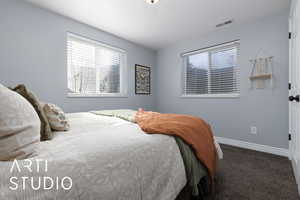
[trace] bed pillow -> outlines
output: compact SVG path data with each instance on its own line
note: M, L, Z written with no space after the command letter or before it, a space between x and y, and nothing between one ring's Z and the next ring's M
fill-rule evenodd
M41 105L37 97L29 90L22 84L21 84L12 89L12 90L18 93L28 100L34 108L37 113L39 117L41 122L40 137L41 141L47 140L51 140L53 137L53 133L52 133L50 125Z
M70 126L65 114L61 108L53 104L47 103L45 103L43 108L45 113L47 117L52 130L59 131L68 131L70 128Z
M40 140L40 126L41 124L38 116L32 105L24 98L20 95L12 91L0 84L0 150L0 161L10 161L16 159L24 159L36 155L36 145Z

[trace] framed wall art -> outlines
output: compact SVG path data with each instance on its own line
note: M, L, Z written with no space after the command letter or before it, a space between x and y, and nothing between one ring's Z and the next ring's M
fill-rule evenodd
M135 67L135 94L140 95L150 95L151 93L151 68L146 66L141 66L143 65L136 64Z

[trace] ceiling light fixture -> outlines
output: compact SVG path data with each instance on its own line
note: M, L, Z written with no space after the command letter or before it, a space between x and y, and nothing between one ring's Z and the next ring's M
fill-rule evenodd
M159 0L146 0L146 4L147 3L152 5L153 4L155 4L159 2Z

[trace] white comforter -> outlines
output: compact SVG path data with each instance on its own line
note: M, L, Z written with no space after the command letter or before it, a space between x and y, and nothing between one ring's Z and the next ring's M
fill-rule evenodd
M19 170L12 162L0 162L0 200L42 200L46 199L69 200L168 200L174 200L186 183L186 179L184 165L177 145L175 141L172 137L161 135L150 135L143 133L137 125L123 120L111 117L99 116L89 113L76 113L68 115L71 125L71 131L65 132L57 132L55 138L51 141L39 143L38 151L39 155L31 159L32 165L28 168L28 161L18 161ZM60 184L56 184L56 181L61 182L64 177L70 177L72 180L72 186L70 190L65 190ZM48 163L47 168L45 162L39 162L39 171L37 168L37 159L46 159ZM49 183L49 178L45 179L45 175L54 181L54 185L51 189L51 181ZM40 181L41 185L38 190L34 190L31 185L32 183L36 189ZM29 177L25 181L20 177ZM66 184L64 187L69 188L70 184ZM48 191L43 188L50 188ZM44 179L46 184L43 184Z

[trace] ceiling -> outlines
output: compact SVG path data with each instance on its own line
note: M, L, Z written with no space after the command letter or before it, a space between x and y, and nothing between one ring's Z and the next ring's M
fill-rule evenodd
M153 49L159 49L172 44L176 42L206 34L212 31L216 30L216 25L230 19L234 19L234 24L240 24L253 21L263 17L281 13L289 9L290 0L160 0L157 4L153 5L146 4L144 0L25 0L41 7L42 7L105 31L131 41Z

